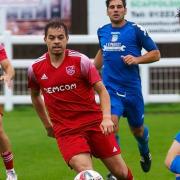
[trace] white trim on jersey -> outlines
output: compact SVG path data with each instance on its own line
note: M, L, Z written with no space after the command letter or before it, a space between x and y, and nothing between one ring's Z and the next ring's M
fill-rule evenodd
M46 54L43 55L37 59L36 58L35 62L32 63L35 64L44 60L46 60Z
M80 58L85 57L87 59L89 59L86 55L76 51L70 50L68 50L68 56L73 56L82 57Z

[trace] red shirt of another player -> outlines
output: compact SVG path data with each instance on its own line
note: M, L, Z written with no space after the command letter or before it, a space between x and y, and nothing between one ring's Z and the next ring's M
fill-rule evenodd
M94 66L91 62L88 57L75 51L70 50L66 50L65 57L61 65L57 68L51 65L50 58L48 53L45 54L33 63L28 72L29 81L28 86L33 89L40 89L44 97L45 104L52 122L56 137L59 135L63 135L68 133L74 133L81 130L83 128L88 128L96 124L100 124L102 120L102 113L99 105L95 101L95 96L93 88L93 84L101 80L99 74Z
M5 60L3 59L7 59L7 56L4 48L0 43L0 61Z

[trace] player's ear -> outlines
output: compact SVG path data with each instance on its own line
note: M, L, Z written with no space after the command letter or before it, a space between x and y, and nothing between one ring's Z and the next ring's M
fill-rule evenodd
M69 40L69 35L68 36L67 34L66 39Z
M125 8L125 16L127 13L127 8Z
M109 16L108 9L106 11L106 15Z
M44 35L44 42L46 42L46 37Z

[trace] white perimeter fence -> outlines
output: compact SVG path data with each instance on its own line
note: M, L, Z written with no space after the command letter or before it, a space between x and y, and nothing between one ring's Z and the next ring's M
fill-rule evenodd
M180 57L178 58L163 58L158 62L150 64L140 65L140 70L142 82L143 92L145 103L155 103L176 102L180 102ZM13 49L13 44L20 45L25 45L32 44L36 45L39 44L43 44L43 36L33 35L22 35L20 36L12 35L7 30L0 38L0 42L4 43L9 59L11 59L14 67L17 72L16 73L17 78L15 79L16 91L15 93L15 89L9 90L5 85L0 96L0 102L4 104L5 110L8 111L12 110L14 104L31 104L31 100L27 88L27 79L25 76L27 76L26 72L28 67L33 61L32 59L13 59L12 55ZM97 44L98 40L96 35L70 35L69 44ZM161 34L157 35L150 35L155 41L157 43L180 43L180 35L174 34L169 35L165 34ZM19 72L24 69L24 75ZM18 80L18 73L21 74Z

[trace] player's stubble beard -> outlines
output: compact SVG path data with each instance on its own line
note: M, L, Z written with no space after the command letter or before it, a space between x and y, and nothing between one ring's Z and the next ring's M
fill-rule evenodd
M63 56L64 52L62 49L59 51L54 51L52 47L51 52L51 53L54 57L58 58L59 56L59 58Z
M123 15L122 17L117 20L111 19L111 23L115 25L116 26L118 26L124 24L125 20Z

